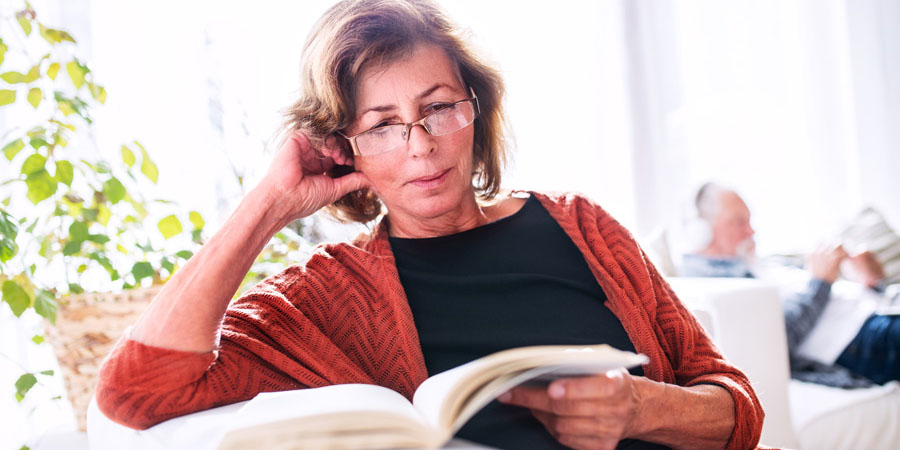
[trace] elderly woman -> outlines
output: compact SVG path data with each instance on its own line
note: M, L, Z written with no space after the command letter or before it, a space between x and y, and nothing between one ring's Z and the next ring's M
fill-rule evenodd
M625 230L600 207L579 196L521 192L498 197L505 146L501 77L472 51L440 9L427 0L348 0L335 5L321 18L305 45L301 96L288 115L289 135L264 178L246 197L216 235L174 275L104 363L97 392L98 406L110 418L134 428L145 428L174 416L251 398L261 392L350 383L377 383L409 396L428 376L502 349L526 345L605 343L649 356L649 363L632 370L555 381L546 388L518 387L487 407L460 430L459 437L503 448L747 448L757 445L764 415L747 378L724 359ZM281 227L326 207L345 219L367 222L385 214L370 233L354 242L321 246L306 264L290 266L231 301L238 285L265 244Z

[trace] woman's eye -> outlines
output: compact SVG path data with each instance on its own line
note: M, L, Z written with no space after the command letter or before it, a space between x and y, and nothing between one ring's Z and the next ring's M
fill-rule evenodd
M428 112L432 112L437 111L448 108L449 107L453 105L450 103L437 103L435 104L429 105L428 110Z

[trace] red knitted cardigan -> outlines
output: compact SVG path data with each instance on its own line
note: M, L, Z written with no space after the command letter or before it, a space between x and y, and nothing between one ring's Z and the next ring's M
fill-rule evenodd
M381 221L370 235L353 242L320 246L305 265L293 265L253 287L229 306L222 325L219 349L206 353L183 352L145 345L125 336L119 341L102 366L95 397L102 412L112 420L140 430L173 417L254 397L257 393L347 383L368 383L389 387L411 399L416 387L428 377L413 318L398 275L385 224ZM583 197L571 194L553 196L532 192L575 243L608 298L607 305L623 325L636 350L650 357L642 371L650 379L684 386L711 383L729 390L734 400L735 426L726 448L741 449L757 446L765 414L746 376L727 362L638 246L632 235L604 210Z

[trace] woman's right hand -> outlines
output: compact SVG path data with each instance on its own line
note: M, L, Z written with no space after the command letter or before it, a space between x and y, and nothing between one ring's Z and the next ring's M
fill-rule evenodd
M315 149L304 131L294 131L284 141L257 189L262 189L268 198L272 200L281 221L286 224L303 217L309 216L321 208L336 201L346 194L370 186L369 180L361 172L353 172L336 179L326 173L336 165L353 166L353 158L350 153L335 136L329 136L319 150Z

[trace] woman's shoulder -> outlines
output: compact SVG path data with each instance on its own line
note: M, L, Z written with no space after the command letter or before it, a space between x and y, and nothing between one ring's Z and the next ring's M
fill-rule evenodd
M575 191L513 191L513 195L532 195L538 199L546 209L562 213L578 216L589 214L595 216L609 216L605 209L585 194Z

